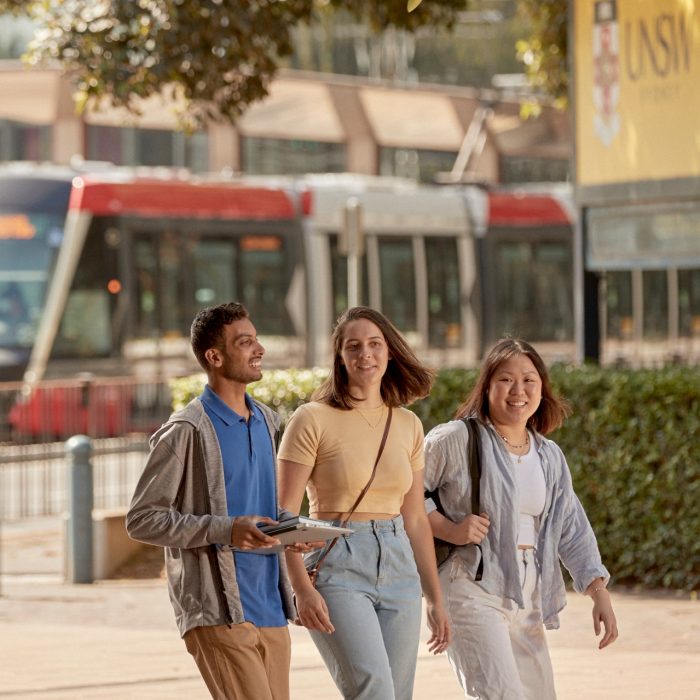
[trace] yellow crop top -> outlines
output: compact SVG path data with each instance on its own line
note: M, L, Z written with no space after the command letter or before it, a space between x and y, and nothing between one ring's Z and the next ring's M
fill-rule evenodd
M313 468L307 488L311 516L319 512L348 512L369 479L379 448L387 416L387 407L371 410L342 410L317 401L298 407L286 426L278 452L278 458L299 463ZM403 408L395 408L385 448L378 465L374 481L355 511L399 514L405 495L413 483L413 472L424 469L423 436L422 424L415 414Z

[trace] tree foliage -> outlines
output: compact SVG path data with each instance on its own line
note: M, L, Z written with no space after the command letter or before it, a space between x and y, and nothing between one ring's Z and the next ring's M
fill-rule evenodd
M518 6L531 30L530 36L517 42L518 59L523 63L525 71L531 83L541 92L554 98L557 105L563 106L567 103L569 79L567 31L567 0L518 0Z
M378 32L391 26L412 31L424 26L453 27L459 12L468 6L470 0L442 0L423 4L415 12L407 13L405 0L357 3L346 0L139 0L0 0L0 11L25 12L37 22L38 30L27 57L32 66L57 62L76 80L79 104L108 102L137 113L139 100L160 94L179 99L185 107L182 116L193 125L206 119L235 121L251 103L265 96L280 59L292 52L291 29L299 23L309 23L326 8L344 8Z

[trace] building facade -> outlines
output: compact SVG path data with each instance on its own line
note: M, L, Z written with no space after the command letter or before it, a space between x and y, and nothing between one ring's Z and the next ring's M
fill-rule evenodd
M654 365L672 361L700 362L700 120L700 4L695 0L575 0L571 16L574 45L575 179L581 226L578 248L582 272L579 287L584 334L581 345L584 356L604 361ZM606 348L607 357L601 357L601 348Z
M494 91L441 85L399 84L392 82L286 70L272 83L268 98L252 106L235 126L213 123L191 136L179 131L174 106L155 97L141 104L142 115L137 118L111 106L77 115L71 82L58 70L29 70L17 60L0 61L0 138L0 160L26 160L68 163L75 158L125 165L185 167L197 172L229 171L256 174L282 174L316 172L349 172L410 177L423 181L473 181L491 183L567 180L572 149L568 116L546 106L538 118L522 120L518 98Z

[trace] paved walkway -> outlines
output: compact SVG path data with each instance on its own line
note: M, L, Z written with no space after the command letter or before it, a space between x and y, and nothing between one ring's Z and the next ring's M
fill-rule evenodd
M150 699L179 698L206 700L209 696L176 631L164 579L154 578L152 572L133 569L129 577L83 585L64 584L60 578L61 546L55 521L36 521L19 525L3 525L0 544L0 700ZM612 648L598 652L592 630L589 601L572 593L562 619L563 628L548 635L555 671L559 700L694 700L700 697L700 602L685 596L613 593L622 636ZM339 697L304 629L292 627L293 655L291 678L292 700L333 700ZM445 657L431 657L422 643L419 656L415 699L459 700L462 696Z

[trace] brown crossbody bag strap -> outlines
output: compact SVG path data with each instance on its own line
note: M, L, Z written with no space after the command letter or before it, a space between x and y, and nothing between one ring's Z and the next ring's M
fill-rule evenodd
M376 474L378 464L385 447L392 419L392 409L389 405L388 413L382 438L371 474L369 479L349 511L346 517L341 521L341 526L345 526L371 486ZM314 587L320 567L337 542L340 537L336 537L327 545L325 550L318 560L313 568L308 570L309 577Z

